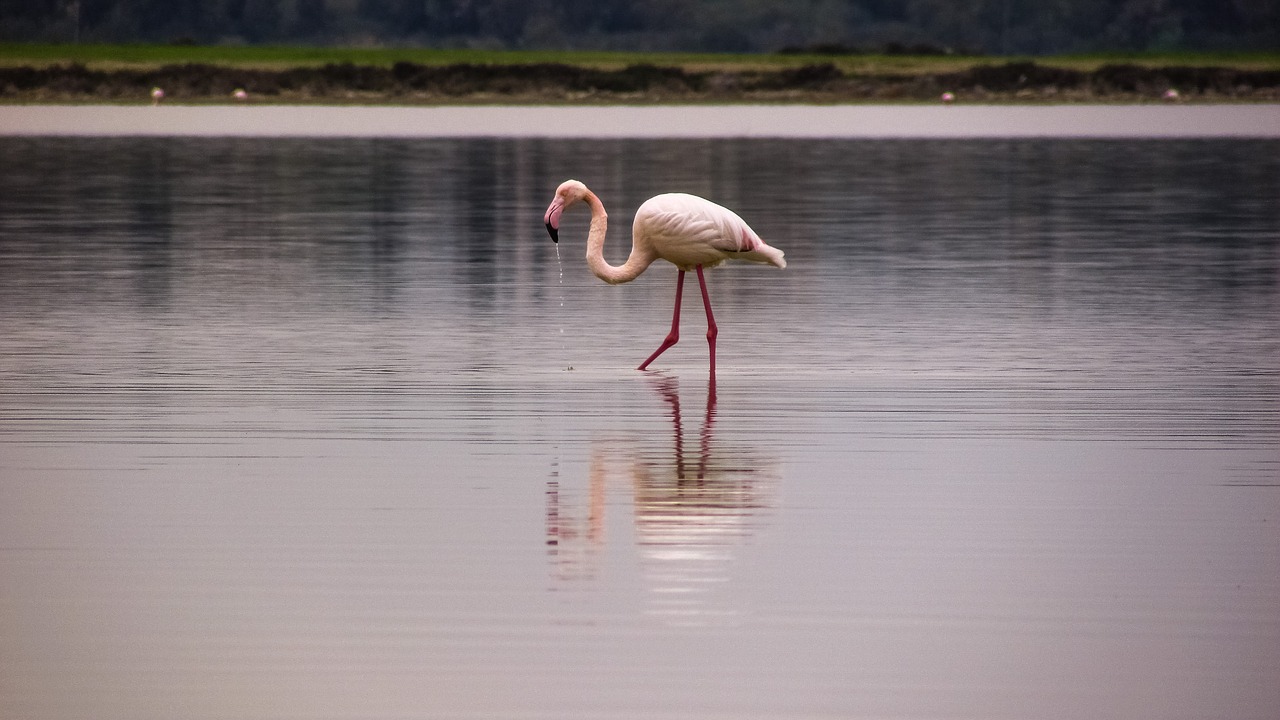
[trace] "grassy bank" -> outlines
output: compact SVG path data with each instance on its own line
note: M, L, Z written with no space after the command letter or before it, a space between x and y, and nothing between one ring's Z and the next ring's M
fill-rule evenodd
M1280 70L1280 53L1158 53L1069 55L1042 57L986 57L951 55L858 54L743 54L562 51L498 51L463 49L308 47L296 46L233 46L54 44L0 43L0 66L41 66L75 63L94 69L154 68L166 65L194 63L244 68L277 69L348 63L361 66L390 67L399 61L431 66L458 64L528 64L559 63L613 70L639 64L680 67L691 70L781 69L828 62L845 72L874 73L950 72L982 63L1026 62L1090 72L1105 65L1126 64L1148 67L1171 66L1209 66L1251 70Z
M891 54L784 54L762 55L284 47L149 45L62 45L0 44L0 102L134 102L148 98L151 86L164 87L169 102L225 102L233 89L246 88L254 101L285 102L449 103L468 102L826 102L933 101L944 91L955 93L959 101L1002 102L1124 102L1156 100L1174 88L1182 101L1280 101L1280 53L1059 56L1033 59Z

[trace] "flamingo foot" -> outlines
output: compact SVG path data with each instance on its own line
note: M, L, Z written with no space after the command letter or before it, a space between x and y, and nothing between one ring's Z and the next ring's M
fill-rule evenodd
M666 350L678 342L678 332L673 330L664 340L660 347L645 360L637 369L642 371L659 356Z

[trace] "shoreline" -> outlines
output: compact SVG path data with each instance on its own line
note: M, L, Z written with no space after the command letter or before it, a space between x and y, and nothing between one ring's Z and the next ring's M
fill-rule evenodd
M856 105L745 104L733 105L493 106L396 107L378 106L197 105L135 106L111 105L0 105L0 137L476 138L481 137L565 139L668 138L920 139L1080 138L1085 139L1280 138L1280 104L1164 105Z
M490 104L513 105L652 105L938 103L946 92L956 103L1008 104L1280 103L1280 70L1206 66L1107 64L1088 71L1022 61L974 65L961 69L901 73L852 71L829 61L774 69L708 69L640 64L611 69L561 63L424 65L405 61L382 66L345 63L268 69L192 63L128 69L97 69L78 64L0 66L0 104L150 103L153 88L161 88L166 102L199 103L237 103L233 98L243 90L242 102L257 104L339 104L431 106Z

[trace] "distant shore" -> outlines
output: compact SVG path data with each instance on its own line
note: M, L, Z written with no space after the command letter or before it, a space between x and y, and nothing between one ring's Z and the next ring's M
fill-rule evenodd
M499 138L598 139L639 138L938 139L1089 138L1099 139L1280 138L1280 104L1236 104L1058 105L959 105L849 104L835 105L753 104L677 106L395 106L171 105L158 107L114 105L0 105L0 137L134 137Z
M152 103L153 89L161 89L164 103L238 103L408 105L498 104L525 105L802 103L811 104L943 102L968 103L1280 103L1280 70L1211 66L1104 64L1092 69L1076 69L1029 62L980 62L968 67L938 71L858 72L829 61L779 67L729 67L707 68L638 64L615 68L552 62L495 64L459 63L436 65L403 61L388 65L330 64L273 68L194 63L139 67L102 68L70 63L0 66L0 104Z

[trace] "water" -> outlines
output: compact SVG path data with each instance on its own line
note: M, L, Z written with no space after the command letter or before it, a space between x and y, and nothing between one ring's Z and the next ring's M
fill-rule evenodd
M50 136L357 137L416 138L530 137L574 139L653 138L981 138L1280 138L1280 104L1170 104L1157 105L872 105L568 106L531 107L508 106L378 107L374 106L194 105L0 106L0 135Z
M1280 287L1280 144L1273 140L418 140L2 138L0 151L0 716L19 718L835 718L1274 718L1280 699ZM569 176L587 181L611 210L610 261L622 261L632 209L657 191L690 190L732 207L788 256L788 269L730 265L707 274L720 327L716 389L710 392L699 295L687 291L682 339L645 374L634 370L667 333L676 271L657 265L631 285L607 287L581 261L587 214L566 213L560 261L541 224L554 187Z

